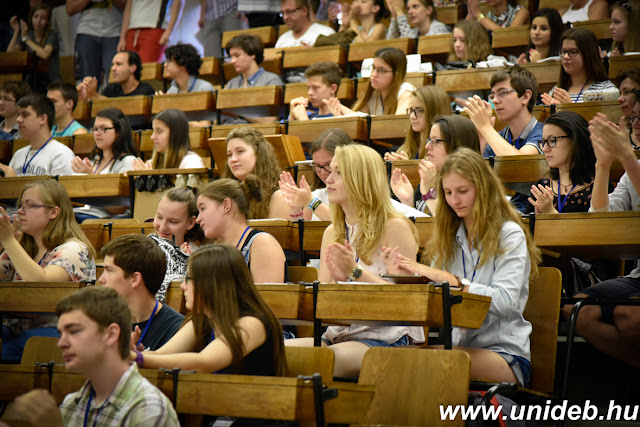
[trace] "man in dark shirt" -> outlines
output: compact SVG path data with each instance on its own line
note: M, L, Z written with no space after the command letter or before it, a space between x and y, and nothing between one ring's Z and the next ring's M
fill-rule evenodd
M141 76L142 64L139 56L136 52L128 51L118 52L113 58L111 70L112 74L111 83L107 85L101 93L97 92L98 85L98 81L96 77L89 76L84 78L82 82L77 86L79 98L82 101L115 97L142 95L154 95L154 90L148 83L140 82Z
M164 252L155 243L150 237L140 234L129 234L114 239L102 248L101 252L104 258L104 271L99 280L101 284L114 289L127 300L132 316L132 328L138 338L136 339L137 345L141 350L156 350L166 343L176 332L184 320L184 316L168 306L161 303L155 299L155 295L162 283L166 269L166 260Z

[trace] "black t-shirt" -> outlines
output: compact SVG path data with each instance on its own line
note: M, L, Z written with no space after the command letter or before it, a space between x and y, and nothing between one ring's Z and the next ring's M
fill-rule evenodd
M144 336L142 342L144 346L145 350L156 350L164 345L177 331L184 320L184 316L167 305L165 303L155 315L147 332ZM140 323L134 323L131 330L134 330L137 325L143 333L147 324L148 320Z
M102 95L109 97L121 97L125 96L148 95L154 95L155 91L150 85L144 82L140 82L138 86L131 92L126 94L124 93L121 85L117 83L108 84L102 92Z

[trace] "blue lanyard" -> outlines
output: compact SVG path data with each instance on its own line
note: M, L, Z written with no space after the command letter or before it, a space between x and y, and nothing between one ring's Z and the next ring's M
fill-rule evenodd
M576 98L576 102L578 102L580 98L580 97L582 94L585 87L588 82L588 79L586 83L585 81L585 83L582 87Z
M467 278L466 267L464 252L461 246L461 251L463 266L463 272L464 278ZM473 282L474 279L476 274L479 261L481 257L481 253L479 253L473 272L472 278L471 278L470 282Z
M571 189L565 196L564 200L563 201L560 192L560 182L558 178L558 209L557 209L559 213L562 213L564 206L565 205L570 194L575 188L577 184L574 184Z
M25 174L28 168L28 167L33 160L47 144L51 141L52 137L50 137L40 149L36 152L32 158L28 160L28 154L29 154L28 150L25 159L25 161L22 168L22 173Z
M248 225L242 234L237 244L236 243L236 248L238 248L242 240L247 232L250 228ZM213 335L212 336L213 338Z
M40 267L43 260L44 260L48 253L48 251L46 252L45 253L38 263L39 266L40 264Z
M92 389L88 400L85 412L84 421L84 427L88 426L87 425L90 410L90 406L94 396L95 396L95 390ZM105 406L108 400L108 398L98 409L98 411L95 418L94 417L93 427L95 427L100 413L101 411Z
M199 79L195 78L194 79L192 83L187 92L191 92L193 89L197 80Z
M58 136L63 136L64 134L67 130L75 121L75 119L72 119L72 120L64 129Z
M108 167L109 165L115 158L115 156L114 155L106 164L103 168L98 171L98 167L99 167L102 161L102 158L100 158L100 160L98 164L96 166L93 172L94 174L98 174Z
M150 318L147 322L147 323L144 330L141 335L136 345L136 347L140 345L149 328L156 313L156 311L158 307L158 302L156 299L155 304L155 305Z
M345 220L345 233L346 239L348 243L352 243L350 242L349 233L349 229L347 224ZM356 265L359 261L359 256L358 256L355 261L356 263Z

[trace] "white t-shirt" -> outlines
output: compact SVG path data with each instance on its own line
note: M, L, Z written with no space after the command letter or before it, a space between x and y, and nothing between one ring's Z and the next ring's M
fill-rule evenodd
M72 161L75 157L73 151L63 144L52 138L38 153L38 150L32 150L30 145L17 150L13 156L9 164L15 171L17 176L36 176L47 175L51 176L64 175L72 175L73 173L71 166Z
M336 33L333 29L327 26L317 23L313 23L303 35L299 39L294 38L292 30L287 31L281 36L278 39L275 46L277 48L283 48L303 46L302 42L309 45L313 46L316 40L319 35L330 35Z
M202 159L196 152L188 151L186 155L183 158L179 166L180 169L185 169L206 168Z
M385 115L382 101L381 101L379 93L376 90L372 95L367 104L368 109L370 115ZM415 91L416 89L413 85L407 82L403 82L398 90L397 99L399 99L402 94L407 91ZM387 112L386 114L391 115L395 114L395 111L391 112Z

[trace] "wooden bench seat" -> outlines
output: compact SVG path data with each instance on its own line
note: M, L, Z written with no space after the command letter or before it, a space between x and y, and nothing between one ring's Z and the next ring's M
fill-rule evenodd
M96 99L92 101L91 117L95 118L99 112L107 108L112 107L118 108L120 110L127 116L147 116L151 115L151 108L152 98L145 95L138 95L134 96L114 97L103 99Z
M376 51L382 48L392 47L401 50L406 55L416 53L416 46L415 39L405 38L396 38L394 39L388 39L370 42L353 43L349 45L348 62L352 63L356 63L358 69L361 62L367 58L372 58Z
M0 52L0 74L20 74L24 72L28 72L33 67L35 55L26 51L17 51L15 52ZM21 80L21 77L16 80Z
M345 47L339 45L325 46L309 48L305 47L295 47L283 49L283 69L307 67L318 62L319 60L331 62L338 64L343 68L346 68L347 59Z
M282 86L264 86L233 89L223 89L218 92L217 101L217 108L220 110L254 106L281 106L283 102L283 91Z
M448 70L438 72L435 79L435 84L448 92L466 91L487 90L491 89L490 83L492 75L503 67L494 67L490 68L476 68L456 70Z
M451 50L451 34L438 34L440 35L419 36L416 52L421 55L423 61L445 62Z
M318 119L307 121L294 121L289 123L287 133L298 137L302 143L312 142L321 133L328 128L340 128L346 132L355 142L368 142L368 132L367 121L366 117L354 115L355 116L345 116L323 119Z
M284 94L284 101L287 105L294 99L300 97L308 98L308 88L306 82L300 82L298 83L290 83L286 84ZM355 100L355 81L347 78L343 78L337 91L336 96L342 101L351 101Z
M610 29L609 28L611 24L611 18L605 18L607 19L596 20L592 20L576 22L572 23L572 28L584 28L589 30L593 32L598 40L607 40L612 38Z
M614 81L617 76L621 71L626 70L636 69L640 68L640 54L635 54L631 55L609 57L609 70L608 75L610 80Z
M246 34L258 37L262 42L265 48L274 46L277 40L278 32L278 27L272 26L262 26L260 27L255 27L247 29L228 31L223 32L221 44L223 48L226 47L230 40L235 37L241 35Z
M212 92L187 92L189 93L167 94L154 96L152 104L151 113L156 114L164 110L173 108L181 110L185 112L214 111L216 110L216 94Z

